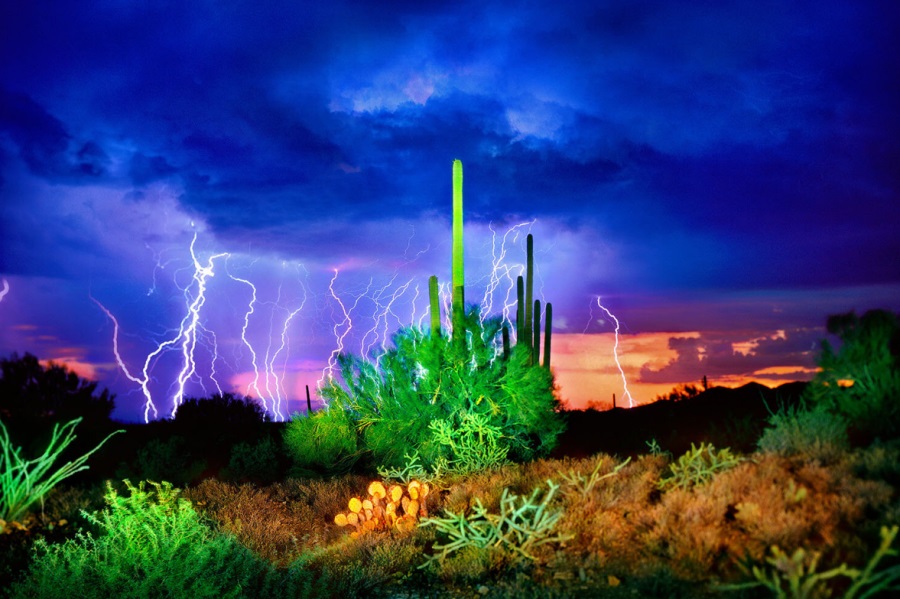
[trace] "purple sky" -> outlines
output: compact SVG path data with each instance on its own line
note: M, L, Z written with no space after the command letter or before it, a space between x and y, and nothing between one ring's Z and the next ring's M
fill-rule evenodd
M524 233L534 233L541 298L553 302L561 394L577 405L619 392L611 353L613 323L598 312L596 297L621 321L623 367L644 402L657 390L708 375L713 382L777 381L808 377L827 314L875 308L900 309L900 118L900 10L894 2L559 2L365 3L327 2L120 3L110 2L3 3L0 15L0 355L30 352L42 359L62 360L117 392L117 418L143 418L147 398L114 360L112 315L119 321L119 350L132 378L141 378L145 357L176 334L199 290L190 245L202 267L216 254L197 322L197 372L185 382L185 395L202 396L221 389L262 396L281 415L299 408L304 384L314 388L340 338L351 352L377 347L391 330L426 314L427 276L450 279L451 161L459 157L465 166L467 300L486 297L500 310L510 281L484 296L505 233L509 251L498 265L515 276L524 258ZM162 416L171 411L183 362L180 341L148 366L147 388Z

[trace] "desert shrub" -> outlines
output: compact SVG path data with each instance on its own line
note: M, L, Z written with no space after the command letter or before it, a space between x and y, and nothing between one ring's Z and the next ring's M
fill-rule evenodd
M77 418L61 426L58 424L54 425L51 437L45 449L35 459L25 459L22 448L13 446L5 425L0 420L0 522L7 520L16 520L22 517L32 505L41 500L59 482L89 468L86 464L87 459L103 445L114 433L107 436L102 442L89 452L72 461L66 463L53 470L62 453L75 439L74 429L81 422L81 418ZM0 525L0 533L4 527Z
M228 465L221 474L222 478L239 481L252 481L262 483L270 483L278 479L280 472L279 457L279 450L276 440L267 436L255 443L243 442L236 444L232 449Z
M787 458L774 454L761 454L756 462L746 461L716 476L702 487L674 488L662 494L660 500L632 513L628 522L615 524L630 529L630 538L639 540L638 555L646 567L665 566L679 577L691 580L708 580L715 575L726 581L741 578L739 564L744 560L762 562L771 546L804 547L821 553L821 566L826 569L838 566L842 562L859 563L865 560L866 544L860 536L871 523L882 521L892 501L893 489L881 481L862 480L853 475L848 461L826 466L799 456ZM624 555L635 556L635 549L625 548ZM610 525L602 520L597 520L595 526Z
M862 570L850 567L845 562L826 571L818 571L820 554L799 548L789 555L776 545L771 547L770 554L766 559L766 566L752 565L748 570L755 580L747 583L720 586L720 590L738 590L763 586L778 597L797 599L832 596L834 582L844 583L848 580L852 583L841 596L847 599L873 597L900 592L900 564L877 569L883 557L898 555L897 550L890 548L898 532L898 526L881 528L881 543Z
M759 451L786 455L801 454L813 459L834 460L848 448L847 427L845 421L819 404L812 409L806 409L805 402L799 405L787 407L782 405L777 412L772 413L768 420L769 427L765 429L758 442Z
M500 427L491 425L488 415L477 413L464 413L459 419L458 426L454 426L450 419L437 419L430 422L429 427L433 437L433 442L446 448L450 460L440 455L436 461L434 470L439 473L466 475L477 471L493 469L507 462L506 458L509 448L502 444L502 432Z
M137 450L134 460L129 463L124 463L117 471L118 477L140 480L167 480L178 486L183 486L196 480L203 473L207 466L206 461L193 455L185 438L179 435L174 435L163 438L150 438L145 445Z
M804 396L813 406L820 405L839 416L866 438L892 438L900 434L900 323L896 314L882 310L872 310L859 317L853 312L828 317L827 331L839 337L841 345L836 353L826 339L822 343L822 350L819 360L820 371L806 389Z
M41 539L36 541L34 561L25 579L13 588L12 597L41 597L54 598L64 596L97 597L125 596L132 597L229 597L252 596L271 574L268 565L256 559L250 551L238 544L232 536L217 533L205 525L187 500L178 497L179 491L167 483L150 483L151 490L144 482L135 487L126 480L125 484L130 494L123 497L109 484L105 498L108 508L86 516L99 533L83 532L59 545L50 545Z
M376 466L391 468L401 467L411 452L417 452L425 469L432 469L439 464L461 465L474 460L500 464L504 456L514 460L528 460L549 453L564 425L558 413L552 375L548 369L532 366L530 353L525 346L517 346L508 359L499 355L500 320L496 319L481 320L476 308L466 316L467 343L463 346L443 336L432 337L415 327L401 329L393 337L394 346L370 361L346 354L339 357L342 384L334 379L324 386L320 394L331 402L328 412L343 411L358 437L360 450L368 454ZM462 441L476 425L483 432L499 430L501 435L488 433L495 442L490 456L475 457L472 446ZM320 434L306 438L306 444L323 444ZM446 434L449 430L456 431L455 442ZM295 450L295 454L313 454L309 450Z
M554 533L556 525L562 515L562 509L550 505L559 486L548 480L549 489L539 502L540 489L535 489L528 498L522 498L504 489L500 499L499 514L490 513L476 497L470 514L447 511L445 516L425 518L420 522L420 527L433 526L446 541L432 546L436 552L422 567L440 564L464 548L471 547L478 549L499 548L505 550L514 559L535 560L534 549L545 544L563 542L571 537Z
M727 447L717 451L713 445L704 443L697 447L692 443L689 451L684 454L674 463L670 465L670 474L659 481L660 490L669 487L687 488L707 482L713 478L717 473L733 467L741 462L741 458L734 456Z
M284 442L287 453L294 463L293 475L298 476L326 473L346 473L359 459L357 432L349 414L338 406L325 408L305 417L296 412L284 432Z

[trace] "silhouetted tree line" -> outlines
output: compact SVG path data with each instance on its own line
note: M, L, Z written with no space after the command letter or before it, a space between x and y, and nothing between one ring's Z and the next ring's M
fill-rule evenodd
M127 434L115 437L104 450L91 457L91 470L78 476L97 478L107 477L164 480L183 485L207 476L225 474L236 481L277 477L283 469L285 461L281 450L280 427L274 425L263 407L251 398L225 393L206 398L188 398L179 407L174 418L164 419L145 424L124 425ZM111 431L123 427L111 420L115 396L106 389L98 390L98 383L81 378L63 365L41 363L37 357L28 353L22 356L15 354L0 360L0 416L16 446L22 446L29 456L44 447L55 424L83 418L76 431L77 438L61 457L63 461L84 452Z

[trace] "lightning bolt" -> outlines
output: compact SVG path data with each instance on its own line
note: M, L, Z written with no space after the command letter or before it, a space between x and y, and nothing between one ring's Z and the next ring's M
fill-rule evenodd
M275 365L283 352L285 364L288 358L289 338L288 332L295 316L303 310L307 300L307 287L301 282L303 298L299 306L291 310L281 305L282 284L279 285L277 299L271 306L268 342L261 369L259 355L248 335L251 317L255 314L258 301L258 290L255 284L247 279L228 273L229 277L233 280L248 286L251 292L251 297L244 314L240 340L249 351L254 375L247 388L246 394L257 397L265 410L272 413L276 421L283 421L285 417L281 404L288 401L284 391L284 378ZM280 345L273 350L272 342L277 312L286 314L281 326Z
M120 325L115 316L96 298L90 297L114 324L113 351L119 367L128 379L139 385L144 396L144 421L149 422L151 411L154 418L158 417L158 412L150 387L152 367L163 353L181 347L181 366L173 384L172 407L171 415L174 416L184 397L184 386L195 376L197 368L194 355L197 348L198 332L209 334L213 340L213 355L212 378L218 389L222 389L215 379L215 362L218 358L214 335L202 326L200 312L206 301L206 292L208 279L214 276L214 261L219 258L226 257L228 253L221 253L210 256L204 266L197 257L195 247L197 236L196 231L190 245L190 253L194 269L191 282L182 290L187 303L187 311L180 323L177 333L172 337L158 344L154 350L147 354L139 376L132 373L127 366L119 350L119 337Z
M334 284L338 277L339 269L333 269L334 274L329 283L329 291L331 296L340 308L343 317L341 321L334 324L333 331L336 341L336 347L331 353L317 385L321 389L324 384L326 379L330 382L333 378L333 371L336 365L338 356L344 352L344 343L346 338L353 328L353 323L351 314L359 303L360 299L368 293L373 281L370 279L365 291L361 294L357 295L349 310L334 289ZM347 325L342 332L338 332L343 325Z
M151 361L164 350L164 344L162 344L155 350L148 355L144 363L144 367L142 371L143 376L139 378L131 373L121 356L118 343L120 326L117 318L96 298L90 297L100 308L112 322L114 326L113 339L113 352L118 365L127 378L140 386L145 398L144 409L144 419L145 423L149 423L149 415L152 410L154 420L158 415L149 387L150 377L149 373Z
M3 287L1 291L0 289L0 302L2 302L3 298L7 295L10 289L10 285L5 277L2 281Z
M520 223L511 227L499 238L492 222L488 225L492 235L491 246L491 270L481 304L483 309L481 317L483 322L494 309L494 295L498 288L504 289L503 298L503 306L500 312L503 321L509 325L514 339L515 337L515 328L511 314L515 313L516 294L515 289L517 277L524 274L525 266L522 262L511 264L506 264L507 244L518 242L521 230L526 227L530 228L537 222L535 220Z
M227 257L228 253L221 253L213 255L208 258L205 266L201 264L196 255L195 246L197 235L195 231L190 247L190 252L194 267L193 280L197 285L196 294L191 300L190 293L190 286L185 288L185 298L189 301L188 313L182 321L177 339L181 339L183 366L176 378L176 388L173 398L173 406L171 414L173 418L184 397L184 388L187 381L196 373L196 364L194 358L197 341L197 330L200 325L200 312L206 301L206 292L208 279L214 276L214 260L218 258Z
M618 354L620 322L612 312L602 305L600 296L596 296L596 304L608 317L612 319L615 325L615 340L613 352L615 362L623 382L624 396L628 398L629 408L634 407L634 401L628 389L626 376L620 362ZM591 303L590 312L590 319L583 332L586 333L590 325L594 320L593 313L593 306Z

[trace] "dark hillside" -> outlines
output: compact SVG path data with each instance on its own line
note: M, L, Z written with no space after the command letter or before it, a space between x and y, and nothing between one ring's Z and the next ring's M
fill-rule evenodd
M648 450L647 442L654 438L662 450L669 451L677 455L689 449L692 442L698 444L703 441L745 452L752 451L766 423L768 409L777 410L780 404L795 405L807 383L795 382L785 384L773 389L757 383L750 383L738 388L713 387L694 397L678 401L663 400L629 409L617 408L606 411L587 410L565 412L567 428L560 438L553 456L583 457L599 452L622 455L644 453Z

